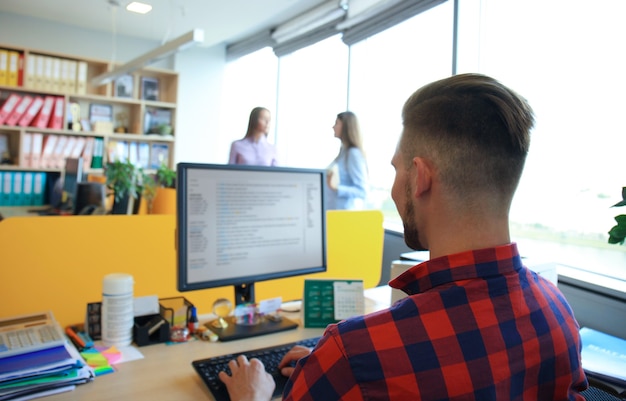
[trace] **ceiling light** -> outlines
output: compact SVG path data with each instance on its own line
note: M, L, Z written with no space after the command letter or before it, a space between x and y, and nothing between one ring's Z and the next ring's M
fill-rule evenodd
M111 71L95 77L91 80L92 85L96 86L103 85L112 81L119 76L124 75L148 65L177 52L185 49L193 45L204 42L204 31L201 29L195 29L187 33L162 45L155 49L124 64L115 68Z
M139 2L133 1L126 6L126 10L137 13L141 14L145 14L151 11L152 10L152 6L151 5Z

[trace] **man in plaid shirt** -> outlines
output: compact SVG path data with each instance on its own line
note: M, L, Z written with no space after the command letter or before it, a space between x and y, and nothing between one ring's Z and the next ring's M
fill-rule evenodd
M408 99L403 108L403 131L392 162L396 172L392 196L404 224L404 240L412 249L429 250L431 259L414 267L390 282L390 286L404 290L409 295L388 309L328 326L322 338L313 351L297 346L284 357L282 373L291 376L284 393L284 400L583 400L580 392L588 386L581 365L579 327L567 302L556 286L523 266L516 244L511 243L508 222L509 209L523 169L530 142L530 131L534 123L533 112L525 100L492 78L476 74L462 74L431 83L418 90ZM275 385L259 361L241 356L230 362L232 376L221 373L232 400L269 400ZM297 359L295 369L287 365Z

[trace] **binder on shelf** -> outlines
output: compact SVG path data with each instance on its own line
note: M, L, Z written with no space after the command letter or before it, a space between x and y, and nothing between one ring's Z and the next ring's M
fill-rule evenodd
M70 157L76 159L80 158L83 153L84 149L85 149L86 139L85 137L76 137L76 140L74 145L69 156Z
M133 165L138 166L138 143L136 142L129 142L128 145L128 159Z
M66 167L65 166L65 160L70 157L71 154L77 142L77 137L72 135L71 134L68 138L64 148L63 149L61 157L59 162L60 164L56 167L62 168Z
M43 86L41 89L48 91L50 91L53 89L53 85L52 81L53 77L53 57L47 56L42 56L44 61L43 80Z
M52 67L51 90L57 92L61 91L61 58L53 57L52 60Z
M44 102L44 98L40 96L36 96L18 122L17 125L24 127L29 126L39 112L42 107Z
M87 70L88 66L86 61L78 61L77 64L76 88L76 94L86 94L87 76Z
M55 97L54 105L48 125L48 128L55 129L63 129L63 120L65 109L64 111L65 104L64 97L60 96Z
M35 65L34 84L33 89L44 90L44 85L45 63L45 56L39 55L32 55L35 60Z
M72 94L76 94L76 88L77 66L78 62L75 60L68 60L67 80L66 82L67 84L66 89L67 93Z
M44 200L44 196L47 176L45 172L35 172L33 179L33 206L42 206L45 204Z
M68 137L64 135L58 135L57 141L51 160L53 161L49 167L56 168L61 168L64 166L63 153L68 141Z
M41 155L40 164L40 168L47 168L54 167L55 163L54 157L54 153L56 148L56 144L58 140L58 135L45 135L43 142L43 147Z
M13 177L13 172L6 171L2 172L3 178L2 187L2 191L0 191L0 204L4 206L12 206Z
M138 145L138 156L137 165L142 168L144 169L148 169L150 164L150 144L146 142L140 142Z
M5 49L0 49L0 85L7 85L8 81L8 65L9 51Z
M8 51L8 65L7 84L8 86L17 87L19 84L19 79L20 57L20 53L16 51Z
M34 89L36 84L36 56L30 54L26 56L25 62L26 66L25 65L24 82L24 87L28 89Z
M33 206L33 181L34 172L23 172L23 185L22 192L23 194L22 205L27 206Z
M31 154L32 150L32 133L27 132L22 134L22 138L19 150L19 155L18 166L23 167L30 167Z
M5 101L0 109L0 124L4 124L15 108L21 100L22 98L21 96L15 93L11 93Z
M43 104L39 112L35 118L31 125L38 128L46 128L49 122L55 102L55 97L49 95L44 98Z
M27 110L34 98L31 95L25 94L20 101L9 115L4 123L7 125L15 126Z
M91 168L96 169L103 168L104 144L104 139L101 137L95 137L94 139L93 154Z
M92 164L95 139L94 137L85 137L85 143L83 152L81 156L83 158L84 162L84 166L86 166L86 168L91 168Z
M5 172L1 171L0 172L0 206L3 206L3 192L4 188L3 184L4 176Z
M43 148L43 133L32 133L32 146L30 156L29 166L33 168L41 168L42 166L41 160L42 156Z
M19 87L23 87L24 83L24 54L20 52L21 53L18 53L18 78L17 86Z
M19 171L17 172L13 172L12 198L11 202L11 206L19 206L23 205L23 191L22 193L23 185L23 172Z

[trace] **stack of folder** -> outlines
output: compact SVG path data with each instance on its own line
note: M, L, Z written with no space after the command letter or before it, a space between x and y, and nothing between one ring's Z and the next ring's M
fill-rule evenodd
M0 401L7 400L26 400L45 396L57 393L73 390L76 385L87 383L93 380L95 375L92 368L87 365L75 347L66 341L63 345L32 352L0 358Z

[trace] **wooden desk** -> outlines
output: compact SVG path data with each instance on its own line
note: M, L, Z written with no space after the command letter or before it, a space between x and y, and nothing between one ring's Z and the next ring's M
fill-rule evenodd
M139 401L144 400L188 400L192 401L213 400L213 397L191 365L191 361L207 357L239 352L291 342L301 339L318 336L323 333L323 329L306 329L299 325L298 329L241 340L213 343L202 341L195 341L173 345L158 344L138 348L145 358L116 365L116 372L97 377L93 382L77 386L75 390L47 397L42 400L48 401L71 400L92 401L127 400ZM368 313L388 307L390 300L390 288L385 286L366 290L365 306ZM299 321L299 313L286 314L286 317Z

